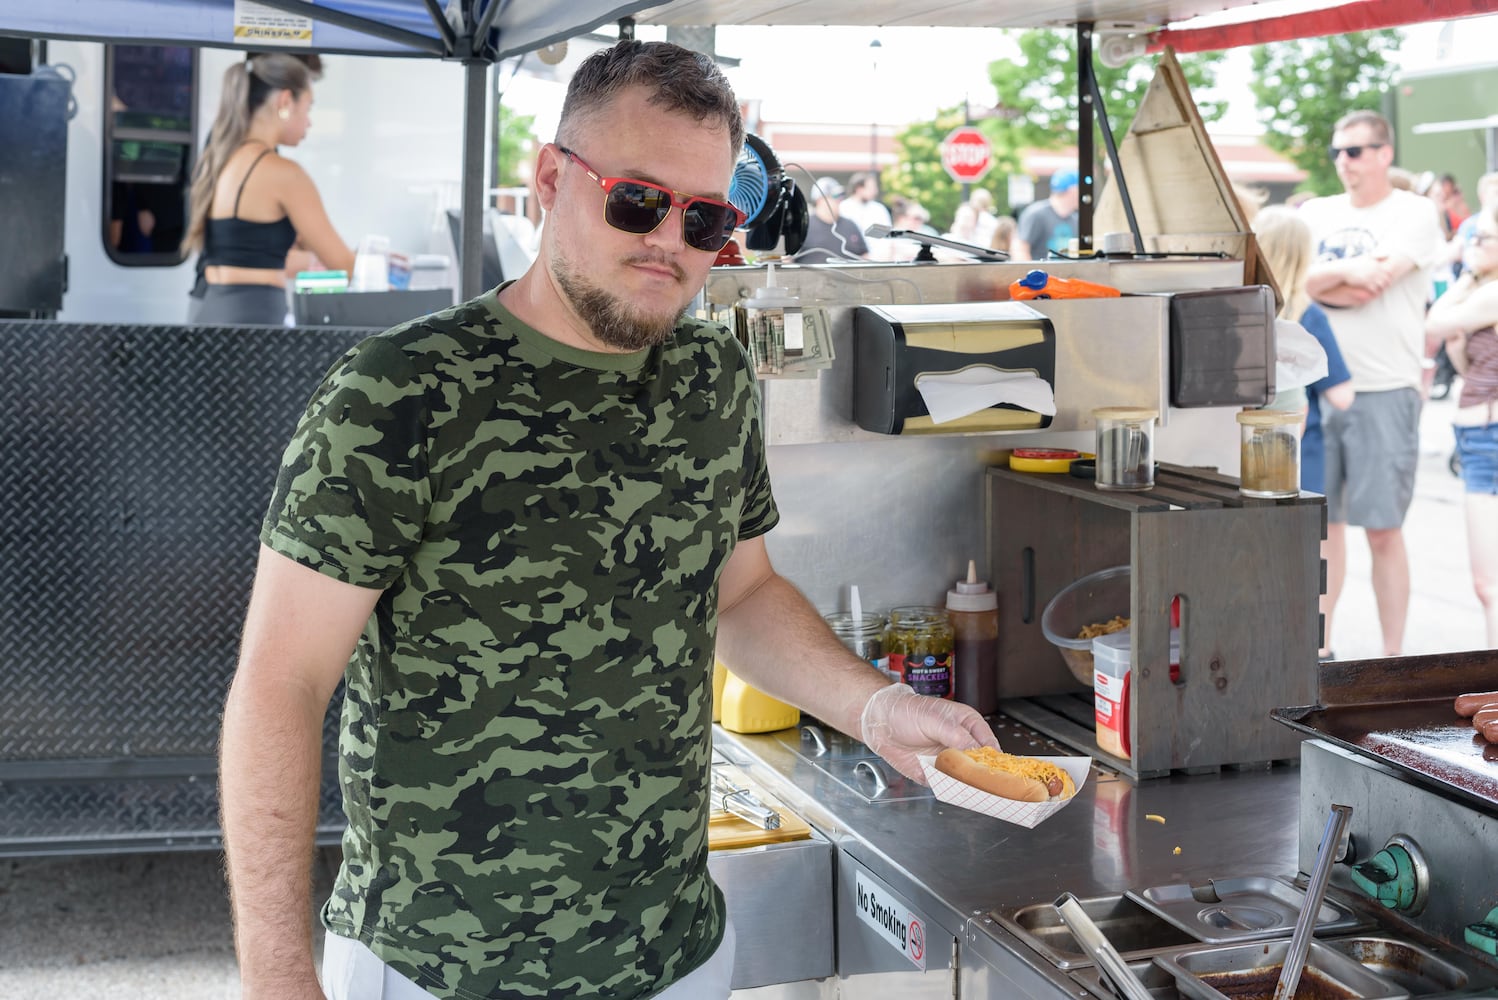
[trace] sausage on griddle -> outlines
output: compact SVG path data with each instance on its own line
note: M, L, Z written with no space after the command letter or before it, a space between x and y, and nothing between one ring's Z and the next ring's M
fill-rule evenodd
M1491 704L1498 705L1498 691L1489 691L1463 694L1455 699L1454 707L1457 714L1464 717L1471 717L1483 707Z

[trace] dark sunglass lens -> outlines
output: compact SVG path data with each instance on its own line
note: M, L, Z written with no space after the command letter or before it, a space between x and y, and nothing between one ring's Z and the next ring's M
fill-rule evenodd
M690 203L684 214L684 242L698 250L711 251L720 250L732 235L734 212L728 205L697 200Z
M670 211L670 194L660 189L633 182L615 183L609 192L606 202L606 221L617 229L634 234L644 234L653 231Z

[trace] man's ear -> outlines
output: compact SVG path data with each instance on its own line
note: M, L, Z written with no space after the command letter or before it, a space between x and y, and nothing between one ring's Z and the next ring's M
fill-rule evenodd
M538 150L534 174L534 182L537 200L543 210L549 212L555 204L561 181L561 175L567 161L566 157L554 143L547 143Z

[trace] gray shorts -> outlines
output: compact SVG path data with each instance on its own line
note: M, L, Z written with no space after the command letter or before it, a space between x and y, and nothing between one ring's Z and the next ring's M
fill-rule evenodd
M1350 409L1322 408L1322 430L1325 447L1325 482L1329 522L1377 530L1400 528L1413 498L1419 443L1419 422L1422 403L1419 393L1413 388L1373 392L1358 392Z

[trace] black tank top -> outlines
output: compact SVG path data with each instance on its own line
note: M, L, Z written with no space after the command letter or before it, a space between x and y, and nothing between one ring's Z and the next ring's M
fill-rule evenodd
M263 157L272 151L267 148L255 159L246 173L237 193L232 217L206 220L201 264L205 266L229 266L280 270L285 266L286 258L296 239L296 231L288 216L267 224L238 219L238 207L248 178Z

